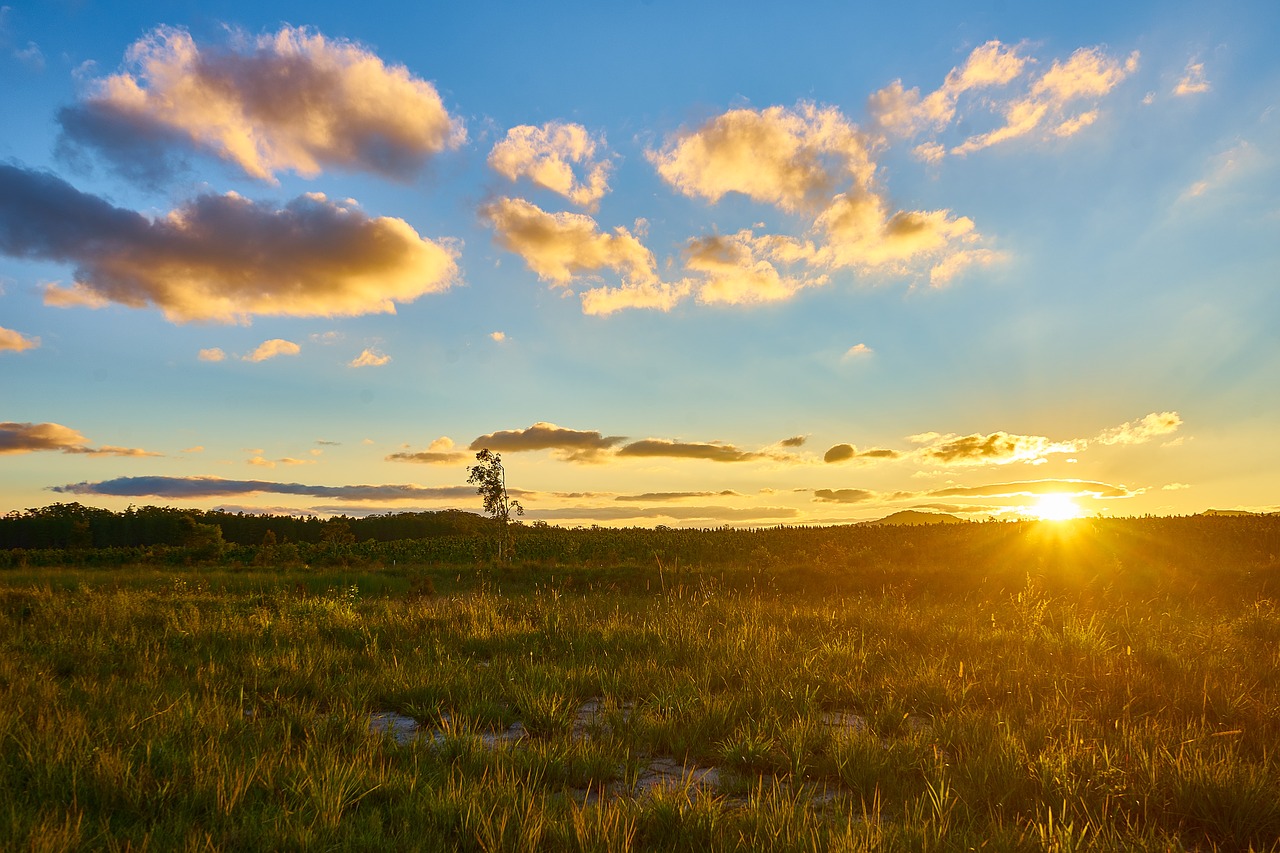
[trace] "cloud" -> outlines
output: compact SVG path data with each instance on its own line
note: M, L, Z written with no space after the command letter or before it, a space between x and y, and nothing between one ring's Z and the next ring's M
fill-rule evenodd
M544 450L558 451L567 461L596 461L601 455L625 440L624 436L604 436L598 431L584 431L561 427L549 422L537 422L528 428L520 430L505 430L479 436L470 443L469 449L473 451L488 449L498 452L520 452Z
M1006 253L985 249L965 249L949 254L931 268L929 273L930 285L935 288L946 286L958 275L967 269L976 266L987 267L1007 259Z
M916 452L924 459L934 464L957 465L1006 464L1014 462L1038 463L1051 454L1073 453L1083 449L1087 442L1076 440L1057 442L1042 436L1019 435L999 431L989 434L976 434L961 436L930 433L909 437L914 441L926 445Z
M876 171L867 137L835 109L801 103L794 109L732 110L672 139L649 156L663 178L684 194L714 203L728 193L737 193L799 216L807 232L801 237L756 233L754 227L731 234L698 237L689 241L684 252L686 268L700 278L697 297L704 303L757 304L789 300L803 289L827 284L831 271L849 268L905 274L922 257L942 265L960 242L971 244L981 239L971 219L953 216L949 210L894 212L873 179Z
M295 343L282 339L272 339L265 341L256 348L253 353L243 356L241 360L256 363L283 355L293 356L300 354L300 347Z
M824 463L837 463L851 460L884 459L898 459L902 454L897 451L880 448L874 448L859 452L855 446L850 444L837 444L828 449L824 455Z
M1241 140L1230 148L1214 156L1211 160L1210 169L1204 178L1194 183L1180 195L1179 201L1185 201L1203 196L1208 192L1238 179L1261 166L1262 160L1256 147L1247 141Z
M598 274L601 270L613 270L622 280L622 287L598 287L582 295L584 313L606 314L629 307L643 307L669 311L688 289L661 282L657 274L654 256L627 227L618 226L613 233L604 233L590 216L568 212L550 213L525 200L504 197L482 207L480 212L494 230L497 243L504 249L519 255L539 278L556 286L569 287L576 278Z
M309 29L284 26L275 34L250 37L234 32L226 46L197 45L185 29L161 26L130 46L125 55L127 70L95 82L83 102L63 111L59 118L67 143L96 149L128 173L143 168L144 157L177 145L219 157L258 179L274 182L279 171L291 171L310 178L328 168L371 172L403 180L419 172L431 156L465 141L464 124L448 114L435 87L399 65L387 66L378 56L354 42L328 38Z
M950 497L1021 497L1051 494L1062 494L1100 498L1129 498L1139 493L1120 486L1091 481L1072 479L1045 479L1047 480L1024 481L967 487L951 487L925 493L929 497L941 498Z
M395 485L355 485L327 486L247 480L235 480L209 476L182 477L152 476L148 477L125 477L97 482L83 482L51 487L50 491L67 494L130 497L150 496L177 499L192 499L266 493L361 501L429 499L458 499L475 498L475 489L466 486L426 487L411 484Z
M501 331L493 331L489 336L494 342L501 343L506 341L507 337L505 333Z
M856 454L856 449L853 445L847 444L838 444L828 449L824 455L824 462L829 463L835 463L849 460L854 458Z
M868 357L874 354L874 350L864 343L859 343L850 347L842 356L842 360L850 360Z
M460 464L469 458L469 454L453 450L454 442L448 436L442 436L431 442L426 451L404 451L393 453L384 458L388 461L397 461L430 464Z
M349 367L357 368L361 367L382 366L390 362L391 360L390 356L379 353L366 347L355 359L348 363Z
M575 507L528 510L526 518L541 520L575 520L616 521L636 518L653 519L665 518L683 521L702 520L718 524L727 521L739 521L743 522L794 518L799 514L796 509L788 507L741 508L718 506L664 506L658 507Z
M838 503L865 503L878 500L881 496L878 492L860 489L820 489L814 491L814 499L821 502Z
M410 302L422 295L447 289L457 274L454 246L425 239L401 219L367 216L350 200L335 204L316 192L298 197L281 208L234 194L201 196L154 220L81 192L54 175L0 163L0 252L16 257L76 263L76 284L70 289L50 284L45 291L46 304L102 305L109 301L132 307L157 306L171 322L207 321L246 322L252 316L352 316L370 313L395 313L395 302Z
M887 87L876 92L868 100L868 110L877 126L886 134L908 138L926 129L939 129L950 123L955 114L958 97L969 90L1005 85L1018 77L1030 61L1019 54L1019 46L1007 46L995 39L974 49L963 65L952 69L947 75L942 86L928 96L922 97L918 88L904 89L901 80L896 80Z
M1161 489L1165 491L1173 491L1189 489L1192 487L1189 484L1177 482L1173 482L1162 486Z
M800 447L807 443L808 439L808 436L802 435L798 435L781 440L778 444L782 447Z
M760 255L773 249L775 242L768 237L757 237L748 229L733 235L714 235L691 239L686 246L685 261L687 269L704 276L698 295L699 302L713 304L757 304L788 300L805 287L823 285L829 280L824 276L785 275L769 260Z
M716 497L743 497L743 495L733 490L716 491L654 492L632 495L621 495L615 496L614 500L625 502L642 502L649 501L656 502L675 501L693 498Z
M487 162L497 172L513 182L524 176L537 185L563 196L582 208L594 210L608 190L607 180L611 162L595 160L597 146L604 148L603 138L595 138L580 124L552 122L539 127L521 125L510 129L504 139L495 145ZM575 166L579 166L584 174L581 180L575 172Z
M759 451L742 450L733 445L716 442L702 443L650 438L632 442L620 448L615 455L622 457L650 458L655 457L697 459L728 463L764 460L789 461L795 458L793 454L778 450L766 449Z
M220 362L226 359L226 353L219 347L200 349L198 355L198 360L209 362Z
M1092 441L1104 445L1129 445L1143 443L1155 437L1175 432L1183 421L1177 412L1169 411L1149 414L1138 420L1126 422L1116 427L1103 430Z
M1193 60L1188 62L1184 74L1175 87L1173 93L1178 96L1183 96L1202 93L1210 91L1210 85L1205 75L1204 64Z
M0 455L47 451L96 456L155 457L164 454L133 448L128 448L105 445L96 448L89 446L87 439L74 429L55 423L25 423L5 422L0 424Z
M0 327L0 352L7 351L21 352L39 347L41 343L40 338L27 336L21 333L4 327Z
M777 106L763 110L737 109L721 114L696 129L669 139L664 147L647 155L663 179L686 195L714 202L733 191L791 212L822 209L837 186L851 180L861 187L869 184L875 171L864 136L836 110L802 102L793 110Z
M201 453L205 451L205 447L202 445L197 445L185 448L180 452L187 453Z
M1057 60L1033 83L1027 95L1007 101L1003 107L1005 125L985 133L971 136L960 145L951 149L952 154L963 155L1030 134L1042 126L1050 125L1058 136L1068 136L1094 121L1097 113L1091 110L1069 113L1067 108L1082 100L1096 101L1108 94L1138 67L1139 55L1135 50L1123 61L1107 54L1097 47L1077 49L1065 62Z

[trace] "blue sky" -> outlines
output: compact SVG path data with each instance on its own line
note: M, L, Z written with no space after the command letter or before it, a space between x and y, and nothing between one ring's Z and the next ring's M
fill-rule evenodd
M1118 515L1279 508L1280 200L1280 10L1273 3L915 4L867 9L848 4L651 3L612 4L323 4L12 2L0 14L0 511L74 500L115 509L145 504L347 514L478 506L464 470L480 446L499 450L530 519L569 524L761 525L861 520L915 507L975 518L1043 512L1045 495L1066 495L1079 512Z

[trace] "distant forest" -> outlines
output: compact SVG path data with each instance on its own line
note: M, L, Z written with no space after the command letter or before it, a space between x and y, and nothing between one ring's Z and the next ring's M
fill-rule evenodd
M1227 598L1280 595L1280 516L1201 516L1081 519L1070 523L1007 521L909 525L875 524L744 529L608 528L559 528L540 523L511 525L513 557L503 568L642 570L635 576L685 571L718 573L719 580L753 588L966 590L982 586L1017 590L1031 579L1061 591L1142 594L1156 589ZM0 519L0 568L156 566L209 566L233 570L314 567L429 569L482 568L497 564L498 526L489 518L454 510L327 519L144 507L115 512L70 503L10 513Z

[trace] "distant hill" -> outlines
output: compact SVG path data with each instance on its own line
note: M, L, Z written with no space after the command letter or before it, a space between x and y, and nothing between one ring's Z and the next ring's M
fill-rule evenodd
M1208 509L1198 515L1206 517L1237 517L1264 516L1269 514L1256 512L1240 510L1224 510Z
M890 525L907 526L916 525L965 523L965 521L951 514L910 510L903 510L877 520L863 522L860 524L869 526L878 525Z

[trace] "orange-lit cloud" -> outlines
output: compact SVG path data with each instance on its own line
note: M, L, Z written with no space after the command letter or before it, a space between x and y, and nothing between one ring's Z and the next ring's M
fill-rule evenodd
M1047 455L1079 452L1087 443L1081 440L1055 441L1042 436L1017 435L998 431L990 434L974 434L966 436L927 434L912 436L911 440L924 445L917 452L921 458L933 464L954 465L1007 464L1014 462L1040 463Z
M592 136L583 126L571 123L549 122L541 127L522 125L509 130L505 138L494 146L488 160L490 167L513 182L524 176L535 184L559 194L581 207L593 211L608 190L609 161L596 159L597 147L603 148L603 140ZM575 170L575 166L584 173L580 179Z
M282 339L270 339L262 343L251 353L242 357L242 360L257 363L284 355L291 356L300 354L300 347L295 343Z
M470 451L488 449L499 452L519 452L543 450L557 451L568 461L596 461L600 456L625 440L624 436L604 436L598 431L575 430L546 422L537 422L528 428L519 430L505 430L479 436L470 443Z
M851 360L865 358L874 354L874 350L864 343L859 343L850 347L842 356L842 360Z
M17 257L76 263L76 283L71 289L49 284L44 293L47 305L119 303L131 307L157 306L170 321L244 322L253 316L351 316L372 313L395 313L396 305L450 287L457 273L454 248L422 237L402 219L367 216L350 200L335 204L320 194L305 194L279 208L234 194L201 196L154 220L79 191L51 174L0 164L0 252Z
M940 129L949 123L955 115L957 100L961 94L974 89L1006 85L1021 74L1029 60L1020 54L1017 46L1007 46L995 39L974 49L964 64L951 70L940 88L929 95L922 97L918 88L905 89L899 79L874 94L868 99L868 110L879 128L894 136L909 137L927 129Z
M383 366L391 361L390 356L377 352L372 349L366 348L354 359L347 365L352 368Z
M987 267L1007 259L1007 254L989 249L963 249L945 256L931 268L929 274L930 286L937 288L946 286L958 275L971 267Z
M890 460L899 458L903 455L897 451L881 448L873 448L863 451L858 451L855 445L848 444L837 444L828 449L824 455L823 461L827 463L836 463L853 460Z
M402 179L415 175L431 156L465 141L464 125L449 114L433 84L412 76L403 65L389 66L368 49L343 39L329 39L313 30L284 26L276 34L254 37L233 33L228 45L200 45L182 28L160 27L133 44L126 53L127 70L97 81L86 99L61 113L60 120L67 141L99 150L128 173L155 173L157 156L177 145L218 156L255 178L274 182L277 172L291 171L310 178L329 168L371 172Z
M882 499L882 494L873 491L860 489L819 489L814 491L814 499L821 502L836 503L864 503L876 501Z
M723 490L719 491L652 492L630 495L618 495L614 497L614 501L629 502L659 502L676 501L694 498L717 497L744 497L741 493L731 490Z
M1175 95L1182 96L1207 92L1211 88L1205 74L1204 64L1193 60L1188 62L1184 74L1173 90Z
M474 488L468 486L426 487L410 484L388 485L347 485L331 486L246 480L236 480L207 476L185 477L152 476L148 477L125 477L97 482L82 482L49 488L54 493L126 497L154 496L175 499L194 499L263 493L295 495L362 501L382 501L436 499L468 499L476 497Z
M743 450L731 444L716 442L686 442L678 440L648 438L628 443L616 451L618 457L699 459L727 463L767 460L780 461L790 461L796 459L795 455L777 448L767 448L757 451Z
M768 507L748 508L717 506L695 506L615 507L584 506L549 509L532 509L526 512L526 518L537 520L574 520L617 521L629 519L669 519L688 522L702 521L708 524L721 524L726 521L741 522L776 520L795 518L799 514L796 509L787 507Z
M599 287L582 294L584 312L590 314L607 314L627 307L642 307L669 310L688 289L662 282L657 275L654 256L629 229L619 226L611 233L603 233L591 216L568 212L550 213L523 199L502 198L483 207L480 212L493 228L498 245L521 256L531 270L543 280L567 288L577 278L612 269L622 281L619 287Z
M1169 411L1149 414L1138 420L1126 422L1116 427L1103 430L1092 441L1104 445L1127 445L1143 443L1158 436L1169 434L1176 431L1183 422L1178 412Z
M837 187L851 181L862 187L870 184L875 169L862 134L836 109L801 103L794 110L778 106L761 110L737 109L721 114L700 127L668 141L662 149L647 154L662 178L685 194L715 202L732 191L792 212L821 210Z
M768 238L757 238L747 229L734 235L713 235L690 240L686 248L686 269L704 276L698 295L699 301L712 304L759 304L790 299L802 288L827 283L826 276L783 275L772 262L761 256L761 249L768 251Z
M89 446L87 439L75 430L57 423L25 423L5 422L0 424L0 455L47 451L96 456L147 457L161 456L162 454L135 448L128 448L105 445L96 448Z
M199 350L197 358L202 361L213 362L220 362L226 359L226 353L220 348L215 347L213 348L207 348Z
M1138 67L1139 54L1135 51L1123 60L1107 55L1100 47L1078 49L1065 62L1056 60L1032 85L1028 94L1007 102L1003 108L1005 123L994 130L969 137L964 143L951 149L952 154L963 155L1027 135L1047 124L1057 136L1068 136L1093 122L1097 115L1089 109L1071 112L1079 101L1095 102L1108 94Z
M7 351L21 352L39 347L41 342L39 338L27 336L21 333L4 327L0 327L0 352Z
M450 465L459 464L470 458L470 454L454 450L454 442L446 435L433 440L425 451L404 451L393 453L384 458L388 461L398 461L428 464L446 464Z
M1139 493L1125 487L1091 481L1071 479L1047 479L1032 481L1024 481L967 487L953 487L935 490L925 494L931 497L1021 497L1051 494L1060 494L1078 497L1111 498L1127 498Z

